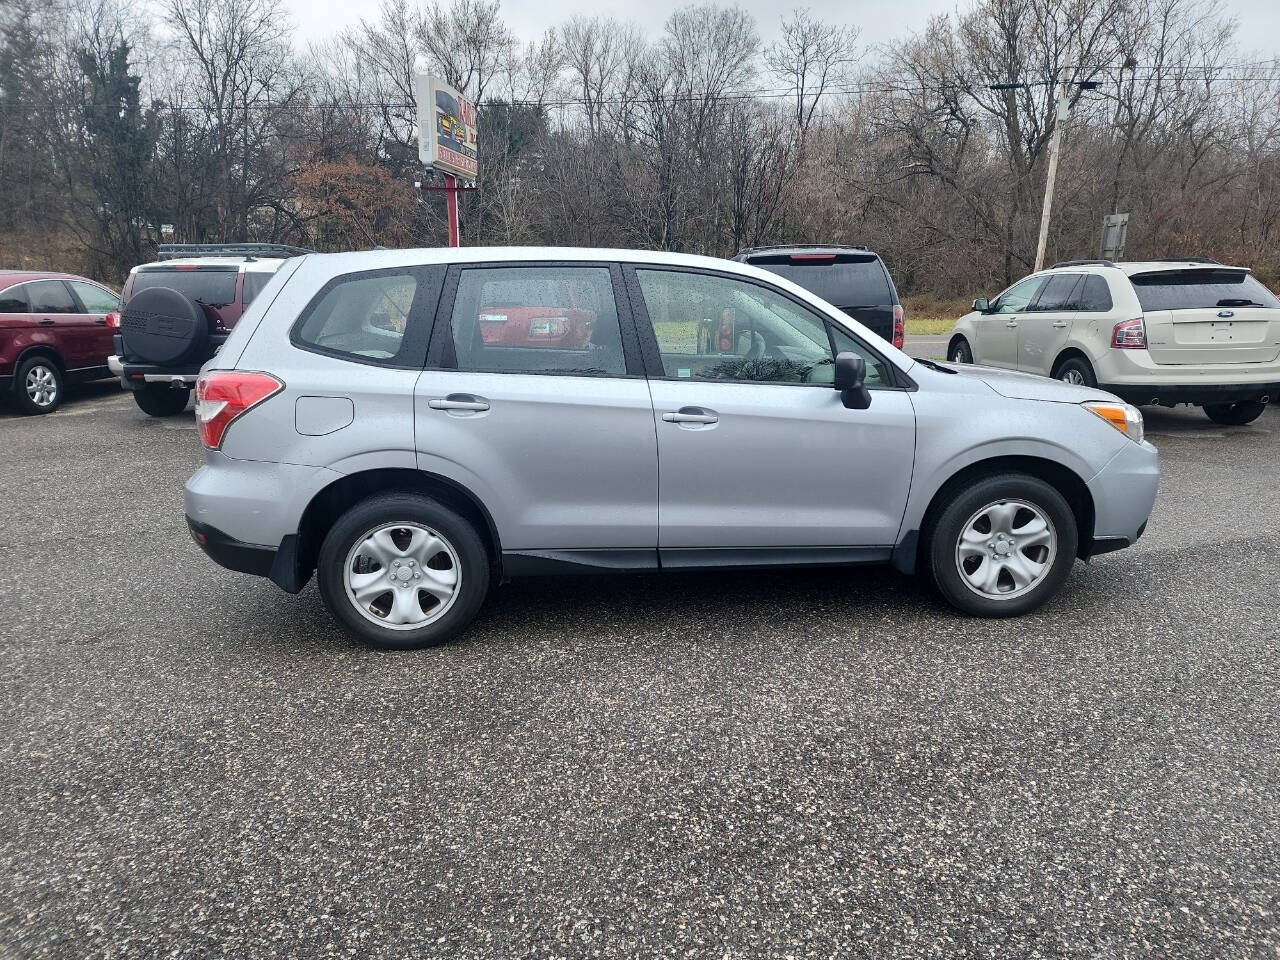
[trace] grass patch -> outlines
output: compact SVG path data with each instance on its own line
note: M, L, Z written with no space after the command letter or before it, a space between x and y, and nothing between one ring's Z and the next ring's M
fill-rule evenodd
M958 319L971 309L971 301L936 297L928 294L916 294L902 298L906 317L906 327L908 334L923 335L944 335L950 333Z

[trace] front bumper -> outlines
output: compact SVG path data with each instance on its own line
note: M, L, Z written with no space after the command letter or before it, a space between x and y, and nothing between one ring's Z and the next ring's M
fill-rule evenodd
M1100 472L1087 483L1094 507L1094 528L1090 556L1132 545L1144 533L1156 498L1159 474L1157 449L1149 443L1126 443Z

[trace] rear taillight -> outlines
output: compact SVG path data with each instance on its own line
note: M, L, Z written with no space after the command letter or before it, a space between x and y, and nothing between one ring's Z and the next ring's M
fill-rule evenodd
M1117 349L1146 349L1147 345L1145 330L1144 319L1141 317L1129 320L1122 321L1114 325L1110 347Z
M904 308L899 304L893 306L893 322L892 343L895 348L902 349L904 345L905 331L905 315Z
M210 449L219 449L229 425L245 413L283 389L284 383L272 375L260 372L212 371L200 376L197 381L195 415L203 444Z
M106 314L105 317L105 324L110 329L119 329L121 324L121 316L119 312L114 311Z

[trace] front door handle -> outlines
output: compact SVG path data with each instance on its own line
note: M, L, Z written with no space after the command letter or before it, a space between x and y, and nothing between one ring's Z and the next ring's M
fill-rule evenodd
M662 414L662 419L666 422L676 423L713 424L718 422L718 415L711 411L699 407L685 406L674 412L666 412Z
M101 318L98 318L94 321L96 325L104 326L106 325L106 321L105 317Z
M1011 328L1015 328L1019 325L1016 319L1011 319L1006 323L1006 327Z
M39 325L43 326L47 326L54 325L55 321L52 319L46 318L39 321Z
M1052 323L1053 328L1065 328L1069 326L1068 322L1059 320Z
M442 399L428 399L428 405L431 409L442 410L451 410L480 412L490 410L490 404L486 399L467 394L451 394Z

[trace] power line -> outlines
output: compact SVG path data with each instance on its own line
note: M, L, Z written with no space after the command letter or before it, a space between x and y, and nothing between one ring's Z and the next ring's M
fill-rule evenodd
M593 99L578 97L541 100L496 98L478 105L479 109L503 106L555 109L584 106L648 106L688 103L794 99L802 93L799 89L757 88L717 93L706 91L654 96L615 96ZM1233 64L1218 68L1196 69L1175 72L1141 67L1105 67L1095 72L1081 72L1095 79L1109 75L1115 83L1130 80L1179 80L1198 83L1208 83L1280 80L1280 59L1270 61ZM804 91L804 96L848 96L903 93L941 93L974 95L988 87L988 79L958 78L954 80L917 84L863 83L838 85ZM363 101L321 103L287 100L234 106L234 112L281 109L402 111L411 114L415 108L410 101ZM1046 88L1054 86L1056 79L1010 80L1008 85L1022 88ZM198 104L162 104L163 109L175 112L204 112L211 108ZM1225 69L1257 71L1249 74L1218 72ZM1259 76L1267 71L1274 71L1272 75Z

